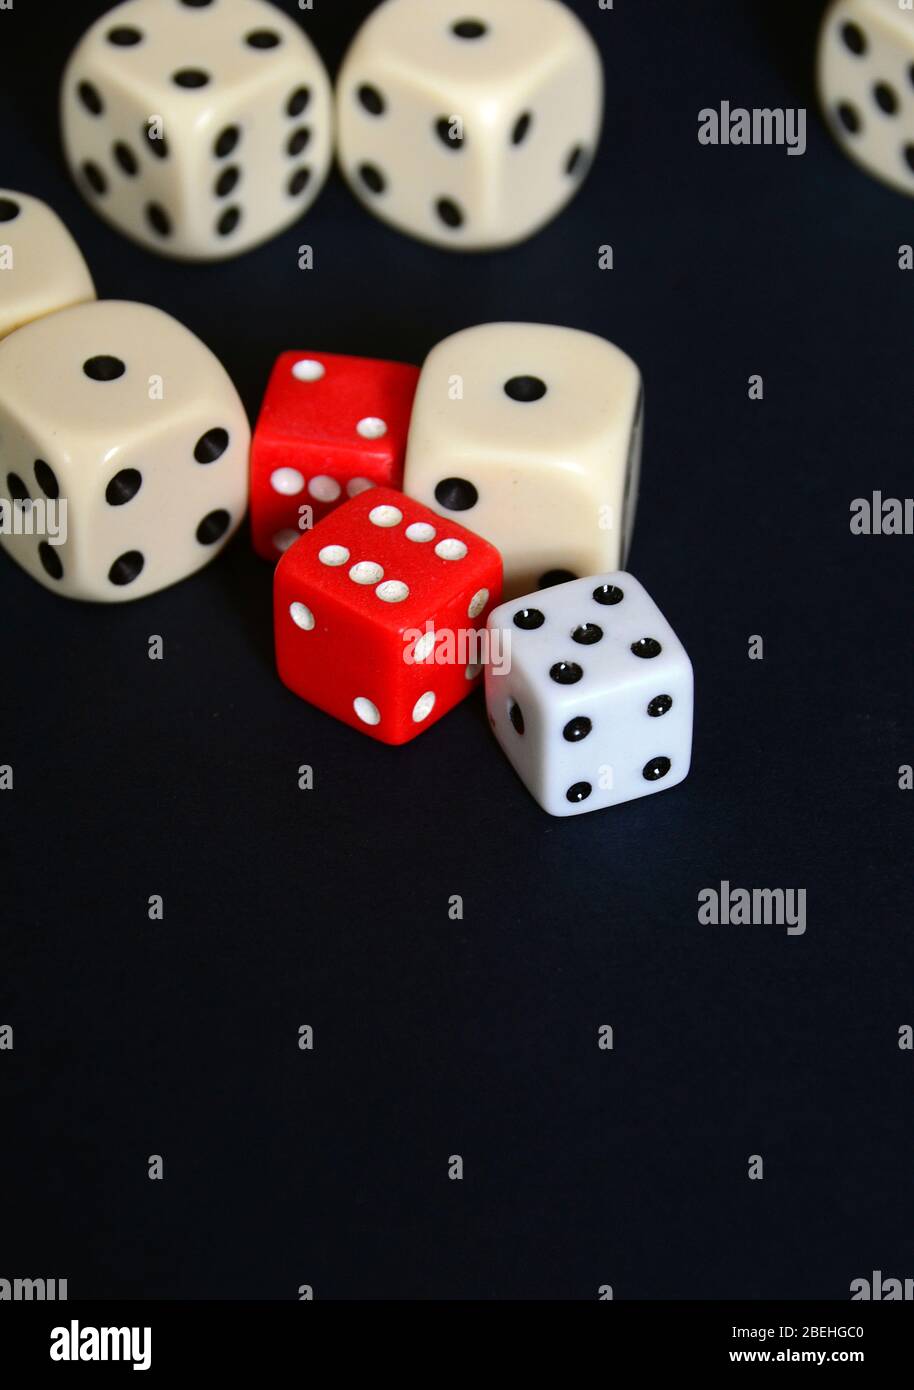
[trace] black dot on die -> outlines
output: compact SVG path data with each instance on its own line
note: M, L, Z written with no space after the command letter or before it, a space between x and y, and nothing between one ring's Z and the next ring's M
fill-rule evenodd
M379 194L383 192L386 186L386 182L384 176L376 166L367 163L361 165L358 171L361 181L369 191L375 194Z
M488 26L481 21L473 19L465 19L455 22L451 27L451 31L456 37L466 40L474 40L483 37L488 31Z
M369 84L362 84L357 91L357 99L366 112L374 116L380 116L386 110L386 102L380 91L375 87Z
M546 384L539 378L531 375L521 375L510 378L504 385L505 394L514 401L522 403L533 403L543 398L547 392Z
M886 115L893 115L897 113L899 106L899 99L895 91L887 82L877 82L873 89L874 100L879 109Z
M142 484L142 476L137 469L128 468L121 470L111 479L106 488L105 494L106 502L112 506L120 506L126 504L137 494Z
M93 162L87 160L82 167L82 171L85 181L92 191L98 195L103 195L107 190L107 181L101 169Z
M160 236L167 237L171 234L172 228L171 220L165 209L159 203L151 203L146 206L146 218L152 229Z
M142 571L145 562L142 553L138 551L128 551L117 558L110 567L108 574L109 581L116 586L123 587L134 581Z
M196 531L196 538L201 545L212 545L224 535L230 523L230 515L228 511L220 509L207 514L199 524Z
M913 87L914 85L914 62L908 67L908 77L910 82Z
M478 502L478 492L476 488L470 481L460 478L453 477L442 480L436 485L434 495L439 505L449 510L462 511L471 509Z
M291 196L296 196L302 192L308 184L310 177L310 171L304 167L295 171L291 177L288 184L288 191Z
M909 144L905 146L903 153L904 157L910 171L914 174L914 144Z
M246 44L250 47L259 50L268 50L279 46L281 42L281 36L273 30L259 29L248 33L245 37Z
M647 712L649 716L654 718L663 716L672 708L673 702L672 698L667 694L662 694L652 699L647 706Z
M455 128L454 122L449 117L441 117L436 121L434 129L439 139L446 148L456 151L461 149L464 143L464 137L459 131L459 127Z
M216 197L224 197L231 193L238 183L240 176L240 169L236 166L229 166L219 174L214 187Z
M46 496L51 499L57 499L59 495L59 483L53 470L44 459L36 459L34 466L34 473L39 486Z
M856 23L848 22L842 26L841 33L842 40L849 51L857 56L863 55L867 48L867 39L862 29Z
M172 76L172 80L175 85L186 90L196 90L208 85L210 78L208 73L201 69L195 68L187 68L176 71Z
M622 590L617 586L610 584L603 584L594 589L592 596L595 601L600 604L606 606L610 606L615 605L622 601L624 595Z
M209 430L198 439L194 449L194 459L201 464L209 464L220 458L227 448L229 443L229 434L223 427L216 427Z
M46 541L42 541L39 545L38 553L41 564L48 575L55 580L62 580L64 572L62 562L55 548Z
M237 206L233 206L225 210L217 221L216 228L218 235L223 236L228 236L237 228L241 219L241 211Z
M519 116L512 129L511 138L512 143L516 146L521 144L526 138L529 132L532 122L532 116L530 112L524 112Z
M533 608L524 608L513 615L513 624L523 631L536 630L544 624L545 618L540 610Z
M91 114L95 116L101 115L104 110L104 104L98 91L89 81L84 81L79 84L77 91L79 99L86 110Z
M138 162L130 147L123 142L116 142L113 148L113 155L116 162L126 175L132 177L138 173Z
M180 0L180 3L189 8L204 8L209 6L214 0Z
M512 725L518 735L523 735L525 731L525 723L521 707L516 701L511 701L509 709L509 718Z
M862 119L856 108L850 102L842 102L837 108L837 117L840 123L849 134L858 134L862 127Z
M165 159L168 154L168 147L166 139L162 136L154 134L152 128L148 125L142 126L142 138L145 140L149 150L154 156L160 159Z
M570 152L566 160L565 169L566 175L570 177L581 177L585 171L587 163L587 157L585 147L577 144Z
M143 34L133 26L118 26L109 31L106 37L110 44L120 47L130 47L135 46L142 42Z
M308 106L311 94L309 88L305 87L300 87L291 93L286 106L286 112L289 117L296 117L302 114Z
M579 803L587 799L592 794L592 785L586 781L576 783L571 786L566 793L566 799L573 804Z
M295 157L302 152L307 146L310 140L311 133L309 128L305 127L301 127L293 132L289 138L286 147L288 155Z
M571 571L559 569L555 569L544 573L540 578L537 587L540 589L546 589L575 580L577 576Z
M566 741L573 742L580 741L589 735L592 729L592 722L588 717L579 716L566 723L563 730L563 737Z
M648 762L642 770L645 780L652 781L660 780L670 771L671 765L670 759L666 757L657 757Z
M631 650L633 654L640 658L649 659L657 657L662 651L661 643L653 638L645 637L638 640L631 645Z
M83 364L84 374L92 380L100 382L108 382L116 380L125 374L126 366L122 359L111 355L96 355L86 360Z
M583 676L583 670L577 663L561 661L551 666L549 674L551 679L555 682L562 685L570 685L579 682Z
M596 624L586 623L577 627L572 633L572 640L581 645L593 645L602 640L604 634L602 629Z
M438 199L435 206L438 217L446 226L452 229L457 229L464 224L464 215L462 210L454 200L445 197Z
M7 488L12 499L19 502L31 502L31 497L26 485L20 476L13 472L7 474Z
M231 154L238 144L240 139L240 129L236 126L232 125L223 129L217 137L213 147L214 155L218 158L224 158Z
M0 222L6 222L14 220L19 214L21 210L20 205L13 200L6 198L0 198Z

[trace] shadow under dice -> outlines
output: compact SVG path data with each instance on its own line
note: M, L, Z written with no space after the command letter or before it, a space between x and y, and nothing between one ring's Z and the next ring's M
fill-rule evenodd
M481 249L508 245L529 236L561 209L579 187L597 143L602 113L602 70L598 52L586 29L569 9L553 0L484 0L466 8L460 0L386 0L365 21L347 52L337 84L337 118L341 167L356 194L372 212L417 237L454 249Z
M818 55L818 82L820 99L836 138L844 150L870 173L909 195L914 195L914 13L896 0L840 0L827 11L820 33Z
M442 717L478 685L484 651L485 617L501 593L501 560L495 548L462 526L445 523L422 505L394 490L379 488L356 495L300 539L279 559L274 576L274 612L277 666L280 677L293 692L338 719L386 744L404 744Z
M685 779L690 767L693 713L693 679L690 659L667 621L639 582L626 572L613 572L568 583L503 604L489 615L489 628L498 632L503 661L486 667L486 703L495 736L527 788L545 810L555 816L574 815L628 801L675 785Z
M19 329L0 342L0 502L11 514L0 538L8 554L41 584L67 597L112 602L143 597L200 569L221 549L240 522L246 507L249 427L239 396L219 361L190 331L158 309L140 304L106 300L65 309Z
M643 408L641 377L636 364L617 347L596 335L556 325L493 322L458 332L435 346L422 367L411 421L403 490L444 513L455 514L498 547L503 557L507 596L624 565L634 524L640 467Z
M254 0L128 0L94 23L74 51L62 77L61 118L65 155L81 191L100 214L137 241L163 254L193 259L216 259L234 255L279 232L310 206L325 179L332 152L332 104L329 80L316 50L297 25L274 6Z
M279 356L272 372L254 434L251 453L251 526L253 547L263 558L275 561L300 535L348 498L380 485L400 489L410 414L419 374L416 366L334 354L290 351Z

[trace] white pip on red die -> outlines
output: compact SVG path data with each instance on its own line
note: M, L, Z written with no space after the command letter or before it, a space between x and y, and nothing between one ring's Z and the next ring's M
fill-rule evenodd
M73 52L63 76L60 101L63 148L76 183L96 211L122 231L153 250L176 257L207 260L230 257L274 235L302 215L318 195L332 155L332 98L328 76L314 47L296 23L265 0L127 0L93 23Z
M280 559L274 575L274 611L277 666L282 681L299 696L360 731L386 744L404 744L442 717L479 684L486 648L485 618L501 595L501 560L494 547L462 526L446 523L420 504L394 490L380 488L357 494L297 541Z
M820 99L836 138L847 154L869 172L908 195L914 195L914 10L900 0L837 0L827 11L820 31L818 51L818 82Z
M88 268L76 243L56 213L41 200L13 190L0 189L0 339L20 326L60 309L95 299L95 290Z
M376 486L401 488L408 427L419 371L414 365L327 353L288 351L279 356L271 375L254 435L251 452L251 524L254 549L264 558L275 561L298 537L346 499Z
M624 802L674 786L685 778L690 768L693 715L693 677L691 663L681 643L642 585L628 573L617 571L570 582L505 603L490 614L489 627L499 659L486 666L486 702L495 736L529 791L546 811L555 816L575 815Z
M554 0L481 0L466 8L457 0L386 0L367 17L347 53L336 85L340 164L355 193L372 212L410 234L450 249L471 250L511 245L533 233L560 210L579 188L598 140L602 111L602 70L599 54L587 30L570 9Z
M0 342L0 507L5 519L0 542L9 555L42 585L68 598L115 602L144 597L195 572L219 552L241 521L246 506L249 427L241 401L220 362L188 329L155 307L134 303L102 300L68 308L21 327Z
M535 588L625 565L637 504L643 425L642 377L634 361L614 344L589 332L553 325L529 323L488 323L463 330L439 342L423 364L411 421L403 490L443 512L454 513L500 548L505 566L505 595L523 594Z

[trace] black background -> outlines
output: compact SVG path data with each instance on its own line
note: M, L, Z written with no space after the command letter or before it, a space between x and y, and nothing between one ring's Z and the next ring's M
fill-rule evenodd
M621 1298L845 1298L855 1276L912 1274L912 1054L897 1049L897 1027L913 1021L909 796L897 789L899 763L911 762L910 538L851 536L848 505L857 496L910 494L912 276L898 270L898 244L914 241L913 203L860 174L824 132L811 85L818 4L649 0L575 3L605 56L608 118L594 172L568 211L528 244L499 254L459 257L410 241L368 216L334 175L303 223L235 262L194 267L154 258L96 219L66 178L56 128L57 86L66 55L103 3L62 6L21 0L0 16L0 182L50 201L83 246L101 296L146 300L179 317L222 357L254 418L274 356L290 346L419 361L447 333L500 317L562 323L606 335L637 359L647 382L644 481L630 564L682 637L697 672L693 773L675 790L582 818L551 820L534 804L491 739L479 694L404 749L384 748L296 700L273 673L269 571L242 535L200 576L137 604L88 606L58 599L4 558L1 762L14 765L15 791L2 795L3 960L0 1019L15 1026L15 1051L0 1054L0 1277L68 1277L70 1297L293 1298L306 1282L319 1298L594 1298L604 1282ZM808 150L700 147L696 113L725 99L739 105L809 107ZM697 894L720 884L807 889L808 929L699 925ZM304 25L333 71L369 4L318 0ZM165 661L147 660L148 635L164 636ZM146 918L151 893L165 896L164 922ZM747 1180L749 1154L764 1156L764 1182ZM315 270L297 270L301 242L314 245ZM297 1050L301 1023L315 1027L315 1051ZM300 763L314 766L314 790L296 789ZM466 1179L448 1181L447 1156L460 1153ZM747 399L751 373L764 375L764 402ZM164 1182L146 1177L151 1153L164 1156ZM464 895L464 921L448 920L449 895ZM602 1023L616 1030L612 1053L596 1047ZM597 269L602 243L614 246L615 270ZM750 635L764 637L764 661L747 659Z

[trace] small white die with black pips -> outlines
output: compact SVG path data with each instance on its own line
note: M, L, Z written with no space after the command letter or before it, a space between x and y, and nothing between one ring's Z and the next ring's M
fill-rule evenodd
M828 9L820 31L817 68L820 98L834 135L847 154L870 173L914 197L914 13L905 0L838 0Z
M263 0L127 0L94 23L77 46L65 70L61 91L61 123L65 154L77 184L95 209L122 231L162 254L191 259L217 259L234 255L270 237L299 217L318 195L332 155L332 97L329 78L313 45L294 21Z
M151 305L102 300L68 308L19 328L0 342L0 513L4 518L0 544L39 583L66 597L107 602L124 601L148 595L199 570L221 549L242 520L247 501L250 430L240 398L220 362L187 328Z
M498 631L501 647L493 640L489 651L504 653L506 660L487 664L485 676L487 710L496 738L530 792L545 810L555 816L577 815L657 792L683 781L690 768L693 716L693 675L690 661L679 639L641 584L628 573L618 571L565 583L503 604L491 612L487 628Z
M586 28L568 7L551 0L392 0L386 0L371 12L350 46L336 84L340 164L354 191L372 212L410 234L450 249L473 250L509 245L532 234L561 209L579 188L597 144L602 112L602 70L598 51Z

